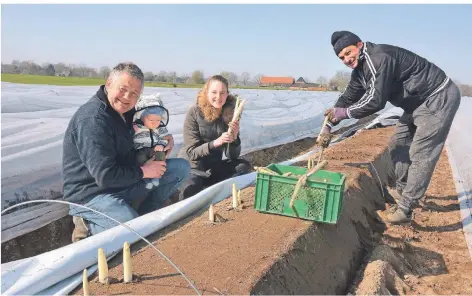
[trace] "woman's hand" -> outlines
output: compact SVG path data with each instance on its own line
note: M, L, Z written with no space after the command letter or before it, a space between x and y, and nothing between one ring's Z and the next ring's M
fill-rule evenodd
M219 138L214 141L214 145L215 147L219 147L227 143L229 143L233 142L233 139L231 135L230 135L226 132L224 132Z
M235 140L237 137L239 133L240 128L239 123L239 121L233 121L228 124L230 129L231 129L231 135L233 136L233 140Z

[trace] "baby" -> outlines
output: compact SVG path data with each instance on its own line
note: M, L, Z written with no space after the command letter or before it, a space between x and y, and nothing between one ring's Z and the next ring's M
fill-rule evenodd
M136 155L138 165L142 166L147 160L154 158L154 160L165 161L166 155L164 148L168 145L168 141L163 138L165 135L169 134L166 127L168 123L168 110L164 107L159 95L160 94L145 96L140 97L136 105L136 112L133 119L133 128L135 133L133 137L134 147L137 151ZM146 186L147 190L159 185L159 179L156 178L152 179L145 179Z

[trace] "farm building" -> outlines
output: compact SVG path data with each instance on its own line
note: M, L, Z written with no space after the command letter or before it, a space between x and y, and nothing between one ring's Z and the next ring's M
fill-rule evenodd
M262 76L260 80L259 85L261 87L275 86L282 87L289 87L293 85L295 81L296 80L292 77L276 77Z
M307 83L303 77L299 77L296 81L290 88L291 89L297 89L310 90L323 91L327 90L326 88L321 85L317 83Z
M304 80L303 77L299 77L296 81L293 77L278 77L262 76L258 86L263 87L283 87L295 90L309 90L322 91L326 91L327 89L321 85L316 83L309 83Z

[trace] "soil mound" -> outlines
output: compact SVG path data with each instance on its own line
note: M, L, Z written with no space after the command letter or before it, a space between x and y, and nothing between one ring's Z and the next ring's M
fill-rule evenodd
M347 177L344 206L340 219L336 225L321 224L283 216L262 214L253 209L254 187L249 187L242 191L243 209L231 210L231 200L227 199L217 204L215 209L224 222L209 224L206 212L194 218L187 224L157 240L157 244L186 274L195 284L200 291L207 294L338 294L346 292L365 256L372 247L375 239L375 233L385 228L375 212L384 208L383 190L380 184L391 178L391 167L382 162L389 157L385 146L394 129L386 128L364 132L326 150L324 159L328 160L328 170L345 173ZM122 276L121 264L110 269L110 275L118 281L105 287L95 282L91 283L91 294L116 294L121 293L146 294L189 294L193 293L183 279L162 259L151 248L144 248L133 257L134 273L141 281L131 285L120 284Z

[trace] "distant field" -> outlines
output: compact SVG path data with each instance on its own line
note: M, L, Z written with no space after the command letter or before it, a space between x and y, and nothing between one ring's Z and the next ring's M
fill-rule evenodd
M51 76L34 75L12 74L1 74L1 81L5 82L27 84L46 84L51 85L74 86L88 86L99 85L104 84L105 80L104 78L69 77ZM145 82L145 86L153 87L182 88L200 88L204 85L200 84L171 83L151 82ZM257 89L260 87L246 87L243 86L239 87L231 87L234 88ZM277 89L275 88L265 87L262 89Z
M7 74L6 74L2 74L1 81L6 82L28 84L47 84L52 85L75 86L80 86L99 85L104 84L105 80L104 78L97 78L75 77L46 76L40 75ZM146 82L145 86L164 87L174 87L173 83ZM203 85L197 84L182 84L176 83L175 87L188 88L199 88Z

